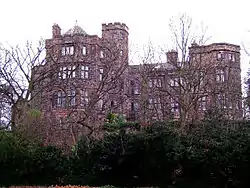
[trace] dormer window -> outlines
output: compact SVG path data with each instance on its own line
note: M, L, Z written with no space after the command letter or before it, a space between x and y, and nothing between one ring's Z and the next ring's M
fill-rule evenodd
M73 55L74 53L74 46L64 46L66 47L62 47L62 51L61 52L62 56L69 55Z
M83 46L82 51L82 55L85 56L87 55L87 51L86 46Z

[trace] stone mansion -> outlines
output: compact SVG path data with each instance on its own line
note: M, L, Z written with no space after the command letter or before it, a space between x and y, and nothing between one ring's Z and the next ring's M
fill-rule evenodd
M129 65L128 41L129 31L127 26L123 23L114 23L102 24L102 36L92 35L87 34L80 26L76 25L65 33L61 33L61 28L55 23L52 28L52 38L46 40L46 64L36 68L34 77L40 77L45 73L52 73L34 88L37 97L36 103L43 112L45 116L53 119L58 122L70 116L76 118L77 123L84 121L90 122L103 121L109 112L124 116L128 121L145 121L175 119L200 119L204 117L206 113L210 114L214 111L215 115L219 112L229 118L234 118L238 119L242 117L240 53L240 47L236 45L224 43L215 43L207 45L200 45L193 43L189 48L188 58L184 62L179 60L178 52L173 50L166 52L167 61L159 64L145 63L140 62L136 65ZM38 89L45 83L48 85L42 91Z

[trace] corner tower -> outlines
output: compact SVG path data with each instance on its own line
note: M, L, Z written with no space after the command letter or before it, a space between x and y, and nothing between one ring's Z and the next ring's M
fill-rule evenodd
M129 30L125 23L116 22L114 23L102 24L102 38L109 43L112 42L116 43L116 46L127 60L128 58L128 40Z

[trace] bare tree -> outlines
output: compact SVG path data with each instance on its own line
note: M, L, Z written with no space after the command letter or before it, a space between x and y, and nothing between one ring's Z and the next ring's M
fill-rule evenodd
M31 108L28 107L32 104L29 102L33 100L32 92L35 84L48 75L48 73L44 74L40 77L35 79L31 73L31 71L35 71L36 66L44 64L44 59L43 55L44 49L43 41L39 41L37 48L33 48L33 44L27 41L25 48L9 46L1 46L0 51L0 67L0 77L2 85L1 91L1 95L6 99L6 103L11 107L11 111L10 123L12 128L16 129L18 125L18 122L22 121L21 119L26 117L22 116Z
M235 109L239 107L236 101L240 97L239 86L241 85L238 78L239 64L232 65L229 61L239 61L238 53L237 55L226 52L213 52L208 46L204 46L204 43L210 38L206 36L207 29L201 24L201 34L197 30L193 30L192 19L184 14L175 22L170 19L170 27L176 47L175 51L167 53L167 61L168 67L166 75L168 77L166 82L168 85L165 90L166 93L169 97L170 104L178 110L180 121L182 128L185 129L187 120L198 120L204 117L204 113L209 110L214 110L218 108L228 118L235 114L232 109L232 104L236 105ZM234 46L234 51L239 51L239 46ZM178 51L181 56L179 59L178 55ZM220 48L226 49L225 46ZM233 87L237 85L237 89Z
M169 21L169 28L172 35L172 39L175 45L175 50L181 55L180 59L180 63L184 63L189 60L188 59L188 55L189 55L188 49L195 40L198 45L202 45L206 43L211 37L208 37L207 34L208 27L204 26L202 22L199 27L194 27L193 21L191 17L187 16L186 14L182 14L182 15L176 17L172 17Z
M131 77L129 78L130 82L130 86L129 97L131 100L131 112L132 120L137 119L143 124L147 124L149 122L162 120L163 118L161 101L165 100L161 96L160 92L159 87L162 87L163 82L163 78L157 78L159 73L157 70L161 65L158 52L154 46L150 40L147 45L144 45L143 50L143 54L137 58L142 63L138 65L130 65L130 73Z
M240 85L237 81L240 78L234 79L233 69L221 60L225 58L218 59L216 52L211 51L210 47L203 44L210 38L206 36L207 28L202 23L198 30L194 30L192 23L192 19L186 15L182 15L176 19L170 19L170 28L175 46L175 50L166 52L167 62L158 61L160 54L149 42L148 49L144 50L144 58L141 59L142 64L131 68L135 73L134 80L140 87L140 93L139 97L134 96L140 103L140 112L145 114L138 115L145 121L168 119L174 118L180 120L181 128L185 130L187 122L203 119L207 111L219 108L219 111L230 116L234 113L228 113L225 108L227 103L228 107L232 105L227 102L229 95L236 95L237 91L233 91L233 85ZM230 54L231 59L237 57ZM231 81L225 83L225 78ZM231 88L230 94L226 88ZM223 99L223 102L218 101Z

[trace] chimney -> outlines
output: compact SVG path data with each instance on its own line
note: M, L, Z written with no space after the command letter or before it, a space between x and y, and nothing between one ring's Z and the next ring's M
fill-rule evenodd
M61 29L58 24L54 24L52 27L52 37L55 38L60 38L61 36Z
M173 63L177 63L178 61L178 52L173 50L169 51L166 53L167 58L167 62Z

